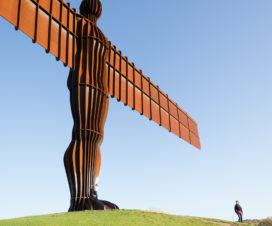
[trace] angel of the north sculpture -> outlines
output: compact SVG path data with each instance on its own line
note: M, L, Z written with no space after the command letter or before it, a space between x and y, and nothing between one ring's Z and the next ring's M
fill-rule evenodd
M70 102L74 124L72 134L72 140L64 156L64 163L70 188L71 198L69 211L115 209L119 208L115 204L98 199L96 189L101 163L100 146L103 140L104 126L107 115L110 95L150 119L199 149L201 148L196 122L162 91L130 61L110 43L96 24L102 12L102 6L100 0L82 0L79 14L66 3L62 0L0 0L0 15L32 39L33 43L37 42L49 53L53 54L58 61L62 61L64 65L70 67L70 72L68 78L68 88L70 92Z

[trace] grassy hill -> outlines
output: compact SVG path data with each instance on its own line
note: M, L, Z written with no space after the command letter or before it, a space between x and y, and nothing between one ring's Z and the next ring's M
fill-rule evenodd
M193 217L187 217L177 216L160 213L151 212L134 210L117 210L113 211L88 211L68 213L64 213L47 215L28 217L14 219L8 220L0 220L0 226L10 226L8 225L17 226L42 226L46 225L51 226L89 225L106 226L111 226L115 225L122 226L141 226L145 225L150 226L157 226L161 225L168 226L186 225L191 226L214 225L228 226L229 225L240 225L240 224L232 222L223 221L214 219L209 219ZM244 223L243 226L253 225Z

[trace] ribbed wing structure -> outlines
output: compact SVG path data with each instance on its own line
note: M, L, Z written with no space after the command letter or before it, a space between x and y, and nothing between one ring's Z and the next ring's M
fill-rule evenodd
M178 136L199 149L201 148L196 122L162 91L132 63L125 57L112 45L107 63L107 72L109 84L109 94L113 97L134 109ZM66 66L74 68L75 64L76 46L76 40L82 36L82 29L77 29L78 24L85 24L90 23L87 19L76 13L75 9L70 9L70 5L60 0L0 0L0 15L32 39L34 43L36 42L42 46L47 52L52 54ZM81 23L77 23L80 19Z
M36 42L42 46L48 52L56 56L56 59L62 61L67 66L73 68L75 61L74 57L76 52L77 25L77 21L80 15L75 12L75 10L71 9L68 4L58 0L0 0L0 15L14 25L16 29L19 29L32 39L34 43Z
M144 115L158 124L181 138L199 149L201 149L200 141L198 133L198 128L196 122L186 113L157 86L150 79L150 78L144 75L141 70L137 69L134 64L129 61L125 56L113 46L111 46L109 57L107 65L108 69L109 89L110 95L120 101L129 106L134 110L138 111L142 115Z

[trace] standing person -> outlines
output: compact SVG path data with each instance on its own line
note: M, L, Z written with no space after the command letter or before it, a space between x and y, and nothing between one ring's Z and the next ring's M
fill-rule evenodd
M241 206L239 202L240 201L236 201L236 204L234 208L235 211L238 216L238 222L241 222L242 224L243 220L243 216L242 218L243 212L242 207Z

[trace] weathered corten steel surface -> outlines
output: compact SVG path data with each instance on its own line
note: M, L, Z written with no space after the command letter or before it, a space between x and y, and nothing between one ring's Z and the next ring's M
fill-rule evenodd
M99 0L83 0L80 7L80 14L70 7L70 5L61 0L0 0L0 15L32 39L43 47L47 53L51 53L66 66L71 68L68 80L68 87L70 91L70 98L72 114L74 121L72 140L65 154L64 161L71 193L71 203L69 211L89 209L113 209L118 208L115 204L97 199L96 185L99 174L101 162L100 146L103 140L104 126L108 110L109 94L143 115L157 123L199 149L201 148L196 122L162 91L130 61L110 43L95 23L102 13L102 7Z

